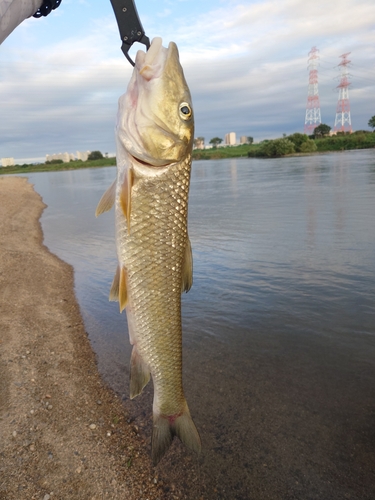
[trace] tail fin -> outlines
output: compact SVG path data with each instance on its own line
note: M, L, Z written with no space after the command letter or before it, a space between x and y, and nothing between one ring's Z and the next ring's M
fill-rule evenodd
M169 416L153 413L152 455L153 464L156 465L167 451L170 446L175 435L191 450L199 453L201 449L201 441L199 435L186 404L185 409L181 414Z

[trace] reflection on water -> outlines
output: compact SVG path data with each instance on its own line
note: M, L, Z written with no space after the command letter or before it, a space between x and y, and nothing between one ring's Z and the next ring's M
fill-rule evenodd
M201 474L207 484L207 498L347 498L375 498L373 417L375 413L375 324L375 194L374 189L375 153L369 150L356 152L272 160L239 159L194 162L189 207L189 228L194 260L194 287L183 299L184 375L187 397L196 424L201 430L204 447ZM107 302L107 297L116 266L113 212L94 218L96 203L115 177L115 167L76 171L34 174L29 176L48 207L42 218L46 246L75 267L76 292L89 336L98 355L98 363L103 376L126 400L128 396L127 376L130 353L125 316L119 314L117 304Z

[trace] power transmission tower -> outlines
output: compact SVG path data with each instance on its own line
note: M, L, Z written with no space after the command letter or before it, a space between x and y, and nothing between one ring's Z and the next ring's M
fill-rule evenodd
M309 79L307 103L306 110L305 119L304 132L309 135L313 134L315 128L321 124L321 115L318 88L318 72L317 68L319 59L318 50L314 45L309 53L308 63L309 73Z
M339 65L341 69L341 73L340 82L338 86L339 92L334 128L334 132L342 131L343 132L352 132L351 119L350 109L349 92L349 85L351 84L348 80L349 73L348 72L348 66L351 61L347 57L351 52L344 54L340 56L342 60Z

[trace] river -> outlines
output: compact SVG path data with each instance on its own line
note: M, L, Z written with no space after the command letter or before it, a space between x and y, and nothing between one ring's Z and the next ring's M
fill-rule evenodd
M189 233L193 248L194 282L191 292L183 295L184 386L191 413L202 437L203 451L198 461L176 444L160 467L178 466L172 459L181 460L184 467L198 467L202 485L187 485L192 498L243 499L374 499L375 492L375 149L310 156L266 160L250 159L199 161L193 163L189 207ZM74 266L76 294L88 334L97 356L99 369L105 380L122 398L129 413L142 428L146 436L150 434L151 389L132 402L128 397L128 377L130 353L125 314L119 315L118 304L108 302L108 294L116 267L113 211L94 218L95 207L102 194L115 178L115 167L32 174L28 176L48 206L41 219L46 244L51 251Z

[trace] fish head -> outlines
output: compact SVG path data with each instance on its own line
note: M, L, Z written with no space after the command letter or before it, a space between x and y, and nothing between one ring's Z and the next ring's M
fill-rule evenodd
M155 167L162 167L181 160L191 152L194 134L194 123L192 103L190 94L179 59L178 49L175 43L171 42L167 48L163 47L161 38L154 38L147 52L141 51L137 52L133 74L126 93L120 99L117 126L117 134L118 146L144 165Z

